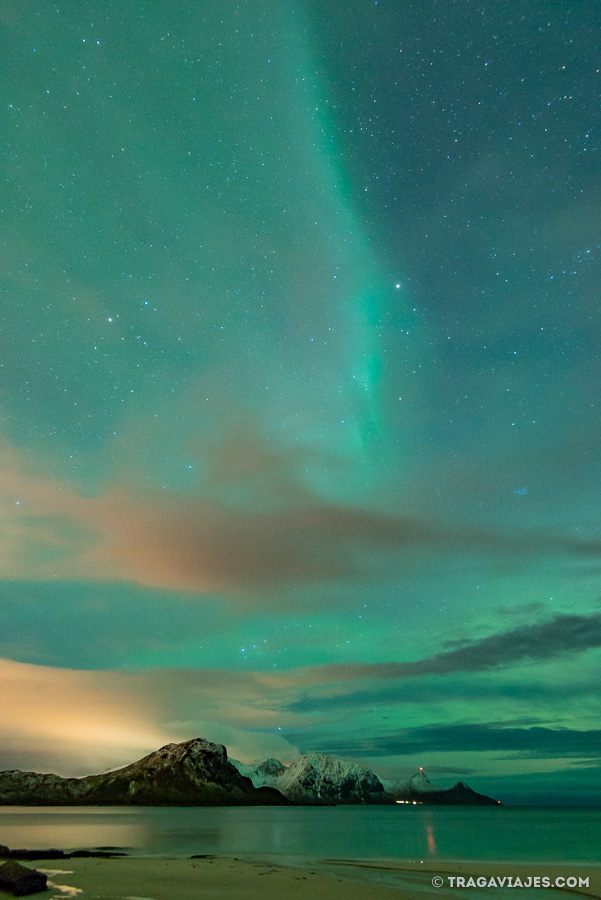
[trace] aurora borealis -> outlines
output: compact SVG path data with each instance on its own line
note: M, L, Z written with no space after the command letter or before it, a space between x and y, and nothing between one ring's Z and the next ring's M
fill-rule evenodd
M600 28L588 1L334 0L197 0L191 3L130 0L24 1L3 11L4 157L1 364L2 411L0 671L4 682L0 766L77 775L127 763L164 743L200 736L225 744L235 758L273 755L287 762L312 749L363 762L386 777L423 767L441 785L460 779L505 801L586 803L599 798L599 584L601 184L599 162Z

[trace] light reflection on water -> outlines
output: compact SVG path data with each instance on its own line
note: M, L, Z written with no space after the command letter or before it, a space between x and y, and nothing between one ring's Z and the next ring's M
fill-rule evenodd
M43 849L83 849L105 847L140 846L141 833L140 824L136 817L121 816L122 810L82 810L78 808L28 807L11 807L2 809L2 837L0 842L12 848Z
M490 860L524 862L595 862L601 842L601 817L596 809L569 809L488 807L402 808L396 807L275 807L199 808L97 807L75 808L39 807L4 807L1 812L2 824L0 842L14 848L74 850L111 847L146 856L186 856L197 854L361 859Z
M436 856L436 845L434 837L433 829L433 825L426 825L427 839L429 853L434 856Z

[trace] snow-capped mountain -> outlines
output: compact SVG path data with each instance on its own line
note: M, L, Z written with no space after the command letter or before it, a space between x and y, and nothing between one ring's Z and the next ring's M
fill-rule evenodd
M199 738L180 743L172 743L121 769L82 778L63 778L56 775L17 771L0 771L0 805L180 805L193 806L216 805L278 805L290 803L311 804L392 804L395 800L421 804L468 805L498 805L498 801L474 791L461 781L446 790L431 784L422 769L408 779L386 787L369 768L316 753L307 754L287 768L277 759L258 760L248 765L228 759L225 747Z
M249 764L245 764L235 759L229 759L242 775L249 777L255 787L272 786L277 788L280 777L287 771L287 767L277 759L273 758L255 760Z
M493 799L482 794L477 793L461 780L449 788L441 788L432 784L426 776L422 768L409 778L399 782L389 789L395 801L413 802L432 805L499 805L499 801Z
M276 788L294 803L313 804L378 803L392 803L392 797L386 793L382 784L376 775L365 767L343 761L318 753L311 753L303 757L288 767L273 759L253 763L240 769L251 777L254 785L267 784Z
M422 767L419 771L409 778L400 781L392 785L391 792L395 797L400 793L413 792L428 792L441 790L432 784L425 774Z

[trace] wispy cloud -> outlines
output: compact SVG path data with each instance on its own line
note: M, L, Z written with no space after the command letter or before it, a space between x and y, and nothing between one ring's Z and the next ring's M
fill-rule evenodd
M414 728L401 729L393 734L338 741L333 748L329 742L330 751L340 755L367 756L411 755L436 752L508 752L521 758L553 758L586 757L594 759L601 757L601 730L580 730L536 726L532 727L506 727L505 722L475 724L448 724L426 725Z
M287 761L295 757L297 747L357 756L413 753L428 748L508 751L539 756L558 754L578 756L592 752L599 733L547 727L546 722L531 728L532 720L478 725L431 725L378 736L385 720L376 719L369 740L333 738L330 727L332 709L351 708L355 699L364 704L367 697L392 705L403 705L403 691L394 690L404 679L443 674L484 672L526 660L546 660L563 653L575 653L601 644L601 616L558 616L545 624L521 627L417 662L316 666L288 670L244 671L205 668L90 671L51 668L0 660L0 679L4 685L3 736L0 746L0 767L51 767L69 775L122 764L169 741L201 736L227 745L234 756L277 755ZM483 702L468 677L464 684L451 685L451 690L464 701Z
M446 524L412 516L388 515L369 509L328 503L306 491L277 467L283 462L255 451L256 463L251 473L240 469L241 448L235 445L231 464L243 479L255 475L266 492L245 504L219 502L208 478L205 495L192 497L168 490L152 492L126 481L115 481L96 496L88 496L72 485L32 474L14 452L6 452L0 477L3 541L8 550L0 564L0 574L8 578L121 581L173 591L202 592L221 591L242 598L254 593L255 603L270 588L336 579L369 579L412 571L428 558L449 559L449 566L459 553L475 554L483 563L511 559L514 564L557 553L574 558L600 558L601 543L536 532L509 535L486 528ZM446 661L453 666L462 658L467 666L476 652L474 648ZM270 495L266 473L271 466L278 486ZM502 647L490 644L482 652L503 653ZM223 463L230 479L235 477Z
M411 679L372 679L351 681L342 688L336 683L337 690L333 690L331 682L309 689L297 700L292 700L289 707L290 712L312 715L329 716L351 712L356 715L375 709L410 709L439 707L441 703L465 704L466 700L484 707L488 704L502 704L504 708L518 702L522 704L526 702L547 709L549 704L590 703L595 701L598 691L594 683L568 680L564 683L525 682L517 676L513 679L489 677L474 677L474 673L457 673L452 677L446 677L442 687L439 678L421 678L418 690Z
M440 675L458 672L479 672L530 660L545 660L562 654L583 652L588 649L601 646L601 614L587 615L558 615L548 622L523 626L498 634L492 635L414 662L397 662L366 664L337 664L315 669L325 676L327 670L331 678L337 675L340 680L356 678L409 678L427 675Z

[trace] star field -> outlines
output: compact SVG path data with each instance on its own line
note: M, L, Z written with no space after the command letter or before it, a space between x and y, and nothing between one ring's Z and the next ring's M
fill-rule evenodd
M589 803L598 782L597 724L599 623L599 430L601 241L599 174L600 33L588 2L352 0L350 4L271 0L172 4L25 0L5 17L4 155L1 378L0 576L3 580L0 664L16 698L5 712L0 765L77 774L127 762L167 742L201 736L224 743L234 757L276 756L287 762L312 749L362 761L384 775L438 770L508 802L519 798ZM45 697L36 734L22 717ZM84 717L93 701L105 738Z

